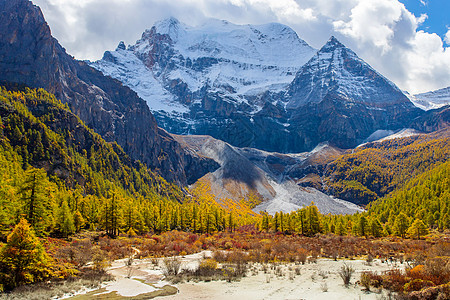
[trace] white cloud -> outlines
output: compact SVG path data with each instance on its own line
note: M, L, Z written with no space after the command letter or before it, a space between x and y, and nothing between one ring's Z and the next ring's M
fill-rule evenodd
M389 0L378 0L376 1L361 1L351 10L350 21L346 22L341 20L334 21L333 24L335 30L349 37L364 42L372 42L375 46L380 48L384 52L389 50L392 46L390 41L394 35L395 24L402 18L402 6L400 3Z
M423 23L428 19L428 15L426 14L421 14L421 15L418 19L417 17L417 21L418 25L419 25Z
M207 18L225 19L238 24L278 22L290 25L306 42L319 49L330 36L334 35L385 76L395 82L401 88L415 93L450 86L450 29L443 41L438 35L417 30L418 26L427 19L427 14L416 17L411 13L397 0L213 0L56 0L34 0L35 4L40 5L51 28L54 35L69 52L79 59L99 59L105 50L113 49L122 39L128 44L134 44L144 30L151 27L155 21L172 15L187 24L197 25Z
M448 46L449 44L450 46L450 28L448 28L448 30L446 34L444 39Z

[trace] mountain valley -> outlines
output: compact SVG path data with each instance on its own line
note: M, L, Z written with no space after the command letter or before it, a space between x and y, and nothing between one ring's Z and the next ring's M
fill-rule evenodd
M394 295L404 299L445 299L449 298L450 171L450 87L414 95L404 92L332 35L320 49L314 49L289 26L277 23L239 25L223 20L210 19L193 27L170 17L153 24L133 46L120 42L114 51L106 51L99 61L82 61L71 56L53 36L40 8L28 0L0 0L0 299L24 298L24 289L37 298L124 299L133 285L143 289L132 297L186 297L191 287L200 298L204 287L231 285L245 276L253 276L277 295L286 294L269 283L275 277L289 291L295 280L314 285L313 298L320 288L326 298L334 295L326 283L345 297ZM349 261L357 262L359 279L348 287L353 271ZM332 273L321 270L316 266L329 266ZM47 292L60 284L62 292ZM244 294L245 284L233 292Z

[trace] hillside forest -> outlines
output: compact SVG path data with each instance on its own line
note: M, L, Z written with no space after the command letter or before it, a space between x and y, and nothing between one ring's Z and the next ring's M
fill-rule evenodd
M132 160L117 143L107 143L51 94L42 89L15 87L0 87L0 289L7 291L22 285L44 281L50 278L65 278L81 275L88 261L94 261L95 268L103 270L108 260L126 257L132 252L131 247L139 248L141 256L183 255L206 249L214 250L245 251L256 260L296 260L303 251L309 255L326 257L389 256L393 252L407 256L418 265L427 265L427 258L436 259L431 250L437 245L445 251L438 256L448 265L450 254L448 238L450 227L450 184L449 137L447 131L432 135L422 135L368 144L339 156L326 166L325 181L328 193L364 206L365 212L352 215L323 215L312 202L310 206L288 213L277 212L273 215L252 210L260 201L257 196L251 195L237 202L227 199L216 199L206 181L200 180L189 189L168 182L141 162ZM433 286L448 285L448 268L443 278L425 279L433 282Z

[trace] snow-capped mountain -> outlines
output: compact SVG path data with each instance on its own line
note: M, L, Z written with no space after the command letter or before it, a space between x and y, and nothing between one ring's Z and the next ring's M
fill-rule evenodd
M412 106L410 102L403 92L390 81L377 72L369 65L361 59L350 49L346 47L333 36L329 40L299 72L289 88L288 95L290 99L287 105L287 109L297 109L307 104L319 103L330 94L336 95L344 101L355 104L359 103L372 107L385 107L400 104Z
M327 141L342 148L351 148L356 146L377 130L396 130L408 127L410 121L420 112L395 85L377 72L350 50L333 37L317 52L298 37L292 29L284 25L274 23L262 25L236 25L225 21L211 20L198 27L187 26L172 17L157 23L150 29L145 31L136 44L127 47L121 42L116 50L105 52L103 59L90 64L95 68L123 82L146 100L161 127L174 134L196 134L209 135L239 147L249 147L285 153L299 152L312 150L317 144Z
M437 90L419 94L412 95L408 95L411 101L418 107L424 110L436 109L442 107L446 105L450 105L450 87Z
M377 130L396 130L407 127L406 125L420 113L403 93L394 84L377 72L348 48L338 41L335 37L331 37L325 45L302 67L289 87L285 97L287 111L290 117L287 122L292 136L305 149L310 149L321 142L328 141L337 146L343 148L355 147Z
M91 65L106 74L119 80L136 91L149 105L153 111L173 112L184 113L195 103L200 104L206 93L217 93L228 101L237 105L243 103L250 106L248 110L257 109L257 105L248 101L248 96L254 96L267 91L281 91L291 82L299 68L311 58L315 50L301 40L291 28L275 23L260 25L236 25L229 22L213 19L198 27L191 27L181 23L177 19L171 18L156 23L151 29L144 31L141 39L126 49L122 42L115 51L106 52L103 59Z

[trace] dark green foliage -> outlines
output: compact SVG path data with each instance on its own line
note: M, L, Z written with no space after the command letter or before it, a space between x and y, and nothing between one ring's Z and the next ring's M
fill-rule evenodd
M67 237L69 235L74 233L76 229L74 223L73 217L66 200L63 200L61 207L57 210L57 214L56 218L57 224L56 229L61 233L63 237Z
M41 169L30 168L24 173L25 179L21 185L19 191L23 205L21 211L22 214L37 233L44 234L51 229L53 222L53 213L54 209L53 204L51 201L51 195L52 189L54 189L48 180L45 171Z
M405 236L407 230L414 219L420 219L429 227L441 230L450 228L448 216L450 209L450 160L440 165L407 182L402 188L398 189L389 195L370 204L368 210L370 215L374 215L379 217L381 222L390 224L395 233L401 236Z

